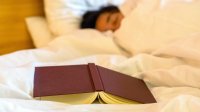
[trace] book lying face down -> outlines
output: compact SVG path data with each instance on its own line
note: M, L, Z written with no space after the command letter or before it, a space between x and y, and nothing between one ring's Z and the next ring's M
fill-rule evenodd
M142 104L149 103L155 103L156 101L152 94L148 88L143 80L132 77L106 68L96 65L93 63L88 63L90 64L80 65L53 66L37 67L35 69L34 83L33 96L35 99L62 102L72 104L88 104L93 103L97 98L100 103L117 104L127 104L144 103Z

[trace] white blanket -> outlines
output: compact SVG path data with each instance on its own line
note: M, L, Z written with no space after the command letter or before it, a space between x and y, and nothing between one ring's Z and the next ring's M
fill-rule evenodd
M139 1L134 9L130 14L126 16L122 23L121 27L115 33L116 40L119 44L121 46L131 53L133 55L140 53L149 53L172 42L173 42L182 38L190 36L200 32L200 22L199 24L200 16L200 1L198 0L137 0Z
M199 112L200 100L199 98L191 96L185 95L184 96L180 96L175 98L168 102L159 103L155 104L141 105L104 105L100 104L80 105L70 105L53 102L37 101L18 100L14 99L0 99L0 108L1 112L48 112Z
M90 111L97 112L101 111L112 112L123 112L127 111L140 112L145 112L149 111L154 112L175 112L179 111L184 112L198 112L200 105L200 51L200 34L192 35L178 40L166 45L163 47L155 50L150 54L140 54L130 57L126 57L123 53L112 40L112 38L108 38L96 31L90 30L83 30L70 35L62 36L53 41L47 46L44 48L20 51L5 55L0 57L0 112L7 112L13 111L18 112L31 112L35 111L44 112L52 112L56 111L61 112L85 112ZM134 77L137 77L145 80L158 103L153 104L127 105L102 105L98 104L84 105L71 105L54 102L37 101L32 98L33 91L33 86L34 66L56 65L77 64L90 63L88 62L93 62L99 65L121 72L125 73Z
M132 111L137 110L138 112L147 111L163 111L165 112L188 111L196 112L200 103L200 79L199 59L197 58L200 52L200 40L199 36L183 39L164 48L159 49L152 54L154 55L146 54L141 54L128 58L120 54L114 47L111 50L105 49L113 54L107 54L102 52L96 56L96 51L92 50L83 53L84 46L81 45L87 41L82 42L78 39L72 39L67 36L63 36L54 41L47 48L30 50L20 51L6 55L0 57L1 64L0 73L0 106L0 110L7 112L13 110L21 112L22 111L43 111L68 111L70 112L79 111ZM157 104L142 105L80 105L74 106L52 102L38 101L33 101L32 94L33 85L34 67L36 66L53 65L76 64L88 63L89 62L94 62L97 64L140 78L144 79L147 83L158 102ZM96 44L91 44L91 49L95 49ZM76 49L71 42L76 43ZM74 54L75 58L72 58ZM179 52L176 49L177 48Z

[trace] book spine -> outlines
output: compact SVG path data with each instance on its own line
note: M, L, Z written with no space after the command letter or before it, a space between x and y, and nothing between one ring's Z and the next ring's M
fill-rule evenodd
M88 65L92 79L95 89L95 91L103 91L104 89L103 85L102 80L96 66L94 63L89 63Z

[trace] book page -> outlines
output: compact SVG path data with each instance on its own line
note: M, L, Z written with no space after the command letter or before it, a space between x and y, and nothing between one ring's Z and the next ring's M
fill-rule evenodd
M98 92L93 92L95 93L87 93L75 94L63 95L49 96L41 97L37 97L38 100L42 100L53 101L64 103L73 104L90 104L97 98L98 94Z
M140 104L140 103L130 100L117 96L109 94L110 93L100 92L99 91L100 98L105 102L109 104Z
M100 96L99 92L98 95L98 102L101 104L106 104L102 99Z

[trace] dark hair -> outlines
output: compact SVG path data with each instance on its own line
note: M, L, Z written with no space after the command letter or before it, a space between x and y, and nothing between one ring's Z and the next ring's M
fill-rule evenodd
M103 7L98 11L88 11L84 14L81 22L80 27L80 28L84 29L82 28L92 28L94 29L96 25L96 22L99 16L104 13L108 12L113 13L120 12L120 11L117 6L111 5L109 6Z

